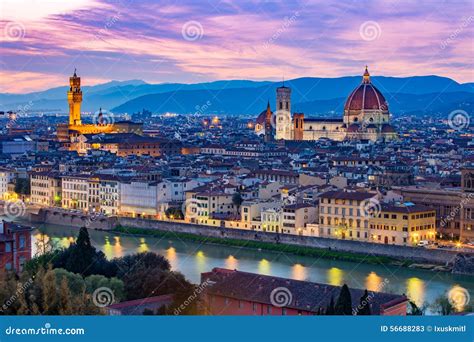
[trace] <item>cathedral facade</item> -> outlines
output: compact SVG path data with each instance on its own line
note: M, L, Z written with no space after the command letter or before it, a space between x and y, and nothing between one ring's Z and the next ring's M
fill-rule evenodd
M366 67L361 84L353 90L346 100L342 118L311 118L305 117L304 113L291 113L291 88L284 85L278 88L276 94L276 110L271 117L271 128L268 124L268 114L271 110L268 105L266 111L262 112L257 119L255 130L258 135L263 134L268 142L270 136L277 140L317 140L323 138L339 141L346 140L368 140L375 141L380 140L387 141L397 139L397 134L390 124L390 115L387 102L382 94L371 82L369 73Z

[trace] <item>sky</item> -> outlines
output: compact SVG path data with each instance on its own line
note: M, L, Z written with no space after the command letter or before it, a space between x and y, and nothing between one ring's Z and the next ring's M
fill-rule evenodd
M163 83L167 82L194 83L226 79L277 80L301 77L336 77L362 74L367 64L372 74L401 77L417 75L436 75L449 77L461 83L474 82L474 2L453 0L409 1L318 1L256 1L180 0L176 1L126 0L107 1L101 0L1 0L0 5L0 92L22 93L42 90L67 84L69 76L77 69L84 85L92 85L113 80L140 79L150 83Z

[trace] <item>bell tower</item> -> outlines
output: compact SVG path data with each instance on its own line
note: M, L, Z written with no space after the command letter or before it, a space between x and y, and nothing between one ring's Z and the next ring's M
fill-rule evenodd
M70 88L67 94L68 101L69 105L69 125L81 125L81 107L82 99L81 82L80 77L78 77L76 73L76 68L74 74L69 80L70 84Z

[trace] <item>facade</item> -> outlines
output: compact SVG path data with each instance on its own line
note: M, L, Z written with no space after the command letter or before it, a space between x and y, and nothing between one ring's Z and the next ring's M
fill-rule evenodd
M316 218L316 212L317 208L313 204L299 203L297 204L289 205L282 207L281 220L281 231L282 233L298 235L303 235L303 232L307 224L315 222Z
M30 199L31 203L40 206L44 206L49 207L61 205L62 190L61 179L61 175L57 172L52 172L45 171L41 172L32 172L30 175Z
M411 246L415 245L422 240L434 242L436 237L436 214L435 210L420 205L406 204L398 205L383 205L379 214L370 219L370 242L388 244Z
M361 84L347 97L342 118L307 118L304 113L291 113L291 88L284 85L276 89L276 110L273 114L272 122L274 122L275 128L274 136L276 140L317 140L324 138L338 141L347 140L367 140L374 141L381 140L388 141L396 139L397 135L390 123L390 115L387 102L381 92L372 84L369 73L366 67ZM272 111L268 107L266 112L259 115L255 128L256 134L265 134L265 130L261 130L267 113Z
M319 212L319 236L329 238L344 239L364 241L369 241L370 234L369 225L370 216L366 209L373 203L378 203L377 198L377 194L371 193L339 190L337 191L329 191L320 195Z
M12 183L15 178L15 172L9 169L5 168L0 168L0 200L9 198L8 197L8 193L9 193L8 189L8 185Z
M461 189L457 188L433 188L413 186L403 187L398 190L405 200L417 204L426 206L436 211L436 226L437 232L441 238L448 238L453 240L470 241L474 241L474 194L465 188Z
M157 209L157 183L152 181L138 180L132 180L130 181L122 181L120 184L120 214L125 216L154 218L158 214Z
M0 272L10 271L21 272L25 263L31 259L31 232L32 228L4 221L0 221Z
M204 314L211 315L234 315L277 316L316 315L325 310L331 299L337 298L340 292L340 287L319 283L289 279L219 268L214 268L211 272L201 273L201 284L208 284L202 294L202 298ZM371 297L369 304L372 315L406 315L408 299L403 295L397 295L370 291ZM354 313L356 312L364 291L357 289L349 289ZM280 304L274 293L274 289L285 289L279 293L284 300L289 299L286 303Z
M62 176L62 207L68 209L80 210L84 211L88 211L90 203L89 198L89 176L85 175L69 175L67 176Z

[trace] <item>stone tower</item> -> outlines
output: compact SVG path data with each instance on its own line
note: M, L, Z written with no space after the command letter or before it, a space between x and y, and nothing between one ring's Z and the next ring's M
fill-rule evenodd
M273 114L271 110L269 101L268 100L265 116L265 130L264 141L267 142L273 141L274 137L274 135L272 123L272 116Z
M70 79L70 88L67 94L69 106L69 125L81 125L81 112L82 94L80 81L80 77L78 77L75 70L73 75Z
M287 87L283 84L282 86L277 88L276 101L276 110L275 114L276 130L275 139L292 139L291 108L291 88Z

